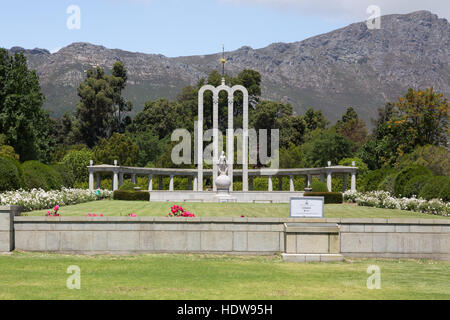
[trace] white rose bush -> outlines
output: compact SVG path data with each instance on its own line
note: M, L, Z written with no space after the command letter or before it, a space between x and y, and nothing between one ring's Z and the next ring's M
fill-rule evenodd
M99 190L93 191L82 189L61 188L61 190L45 191L41 189L33 189L28 191L20 189L21 190L11 191L0 193L0 205L16 205L22 207L22 212L27 212L35 210L50 209L57 205L62 206L70 205L112 198L112 191L106 190Z
M348 191L344 193L344 201L355 203L361 206L375 207L379 208L394 209L419 212L429 214L444 216L449 216L450 210L450 203L437 199L429 200L429 201L419 198L414 197L410 198L397 198L392 196L389 192L383 191L375 191L364 193L353 191Z

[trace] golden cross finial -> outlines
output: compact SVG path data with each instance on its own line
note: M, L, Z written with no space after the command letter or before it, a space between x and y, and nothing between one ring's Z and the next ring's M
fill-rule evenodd
M223 49L222 54L222 59L221 57L220 61L222 65L222 75L224 78L225 69L225 65L227 61L225 58L224 51L224 43L222 46Z

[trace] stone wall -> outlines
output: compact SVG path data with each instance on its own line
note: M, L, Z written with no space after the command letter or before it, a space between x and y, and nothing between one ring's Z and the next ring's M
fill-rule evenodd
M14 206L0 206L0 252L8 252L14 249L14 216L16 212L20 211L20 207Z
M14 217L3 208L0 212L0 252L13 250L59 252L89 254L94 253L188 253L254 254L263 255L281 253L310 254L319 253L340 254L346 257L426 258L450 260L450 219L308 219L276 218L165 218L139 217L135 218L121 217L89 218L85 217Z
M75 218L18 217L15 222L15 248L19 250L85 253L160 253L165 252L172 253L225 253L248 254L272 254L284 251L284 227L278 219L256 219L249 221L244 218L211 218L207 219L199 218L176 218L172 219L162 218Z
M450 260L450 219L388 219L372 219L372 221L367 221L367 219L346 219L345 223L341 224L340 234L341 246L341 253L347 257L372 257L395 258L429 258L443 260Z

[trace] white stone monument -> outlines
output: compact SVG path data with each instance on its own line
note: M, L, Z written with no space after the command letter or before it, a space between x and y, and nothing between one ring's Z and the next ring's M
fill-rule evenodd
M213 94L213 191L217 191L218 165L219 156L218 151L219 144L218 143L218 121L219 93L224 90L228 95L228 120L227 139L228 175L231 181L229 190L233 192L233 174L234 152L234 93L240 90L243 94L243 129L242 178L243 191L248 191L248 113L249 97L247 89L244 86L238 85L230 87L225 84L225 79L223 75L221 85L217 87L210 85L205 85L199 90L198 103L198 144L197 152L198 168L197 191L203 191L203 126L204 104L204 93L210 90ZM224 68L226 60L222 57L221 62Z

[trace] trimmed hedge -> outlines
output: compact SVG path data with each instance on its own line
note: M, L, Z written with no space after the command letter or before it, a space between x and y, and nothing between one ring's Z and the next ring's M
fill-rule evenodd
M120 190L116 190L118 191L114 191L113 198L115 200L136 201L150 201L150 192L146 191L138 191Z
M414 178L418 176L427 175L431 176L432 174L431 170L422 166L418 165L411 165L401 170L395 179L394 186L394 195L398 197L404 195L405 187L408 182Z
M9 191L19 189L21 185L21 176L18 168L13 161L7 158L0 157L0 191Z
M428 181L421 190L419 194L419 197L427 200L436 199L436 198L441 199L446 202L450 201L450 178L445 176L434 176L430 177Z
M53 190L60 190L63 185L63 180L60 174L56 170L51 167L37 161L28 161L22 164L23 172L23 185L24 189L29 190L34 188L38 189L40 188L46 191Z
M342 204L343 202L343 195L342 193L334 192L307 192L303 195L305 196L318 197L324 197L325 204Z

